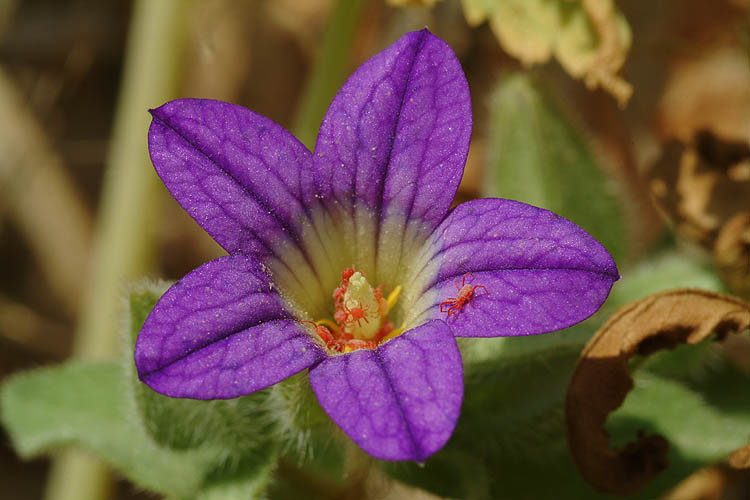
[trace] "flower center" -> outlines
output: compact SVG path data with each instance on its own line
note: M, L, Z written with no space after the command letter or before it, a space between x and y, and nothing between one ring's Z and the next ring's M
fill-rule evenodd
M338 290L338 296L342 297L337 301L334 318L344 331L353 336L353 338L369 341L376 337L380 330L388 311L388 307L379 286L375 291L361 272L356 272L348 279L348 284L343 283L343 296L341 296L342 286Z
M388 316L390 309L396 304L401 288L400 284L391 292L387 299L383 298L382 285L373 288L367 280L364 274L351 268L343 270L340 284L332 294L335 304L334 320L324 319L315 322L316 332L330 350L337 352L350 352L357 349L367 348L374 349L381 343L402 333L403 327L395 329Z

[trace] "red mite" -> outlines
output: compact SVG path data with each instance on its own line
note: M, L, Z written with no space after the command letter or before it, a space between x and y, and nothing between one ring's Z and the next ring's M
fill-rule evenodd
M334 338L330 331L326 326L318 325L312 321L306 320L296 320L302 323L308 323L314 326L319 337L328 345L334 343Z
M349 308L343 303L343 308L346 313L351 316L351 319L346 322L351 323L356 321L358 326L361 327L360 321L363 320L367 323L369 323L368 316L369 316L368 307L363 307L360 301L359 307Z
M464 304L468 302L470 303L476 289L480 288L484 290L485 293L490 294L484 285L473 285L465 283L467 275L474 277L472 273L468 272L463 275L461 287L460 287L454 282L458 291L457 298L450 297L445 301L440 304L440 312L447 312L448 314L447 318L458 313L464 305ZM448 308L444 310L444 306L449 306Z
M297 320L298 322L311 324L315 327L317 335L322 339L328 349L339 352L345 352L347 347L355 349L359 349L363 348L374 349L378 346L378 341L368 341L357 339L353 339L349 334L344 334L343 338L336 338L326 326L319 325L310 320Z
M381 341L393 330L393 324L385 317L380 329L372 340L357 339L351 332L354 323L361 327L361 320L368 324L370 319L378 319L378 313L386 315L388 309L386 301L382 297L381 286L373 291L378 303L378 312L370 312L368 305L364 307L361 301L355 306L350 308L343 302L349 284L349 280L354 274L356 270L352 267L343 270L341 276L341 284L332 292L335 304L334 322L339 327L330 328L308 320L295 320L301 323L307 323L313 326L317 335L329 350L340 353L345 353L360 349L376 349Z

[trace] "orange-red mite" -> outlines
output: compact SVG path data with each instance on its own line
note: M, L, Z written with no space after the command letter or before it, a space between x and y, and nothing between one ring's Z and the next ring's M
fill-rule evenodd
M472 273L468 272L463 275L461 287L459 287L457 283L453 282L458 291L457 298L450 297L445 301L440 304L440 312L448 312L447 318L458 313L467 302L470 303L476 289L480 288L484 290L485 293L490 294L484 285L476 285L466 284L466 277L469 276L474 277ZM444 306L449 306L448 308L444 310Z
M350 278L356 273L353 267L343 270L341 274L341 282L334 290L332 296L334 300L335 310L333 317L335 325L330 328L308 320L297 320L298 322L312 324L315 328L315 332L329 350L334 352L343 353L361 349L376 349L383 339L394 330L393 323L387 318L388 308L388 302L382 296L382 285L373 290L374 297L378 305L376 310L370 310L370 306L364 306L361 301L354 307L349 307L343 302L350 283ZM380 328L371 339L367 340L354 337L353 328L362 326L362 319L367 324L380 317L381 321Z
M345 321L348 323L352 323L356 321L358 326L362 326L361 325L360 321L364 319L365 323L369 323L368 316L369 315L367 306L363 308L360 301L360 307L349 308L344 304L342 304L344 311L352 318Z
M308 323L314 326L316 330L317 335L328 345L334 342L334 338L330 331L326 326L318 325L312 321L306 320L298 320L299 322L304 323Z

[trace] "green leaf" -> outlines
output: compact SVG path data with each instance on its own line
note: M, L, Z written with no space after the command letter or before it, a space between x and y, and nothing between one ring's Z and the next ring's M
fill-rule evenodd
M509 480L504 471L513 470L513 475L559 467L548 458L555 454L562 457L560 477L567 477L572 466L569 462L565 441L562 409L569 378L586 341L594 331L591 325L583 324L552 334L532 337L462 340L461 345L465 368L465 388L461 415L454 434L443 450L428 459L424 465L383 463L383 468L392 476L441 496L471 499L518 498L548 498L538 486L548 487L550 495L557 492L546 480L531 488L528 495L520 488L511 495L505 488ZM579 486L586 490L585 484L579 479Z
M472 499L513 498L521 499L552 498L566 499L601 498L580 476L569 454L565 434L563 404L570 376L583 347L593 333L613 311L625 303L676 285L720 289L721 283L711 271L700 263L674 251L655 256L626 272L623 281L617 283L604 309L579 325L546 335L515 338L459 339L465 368L465 394L461 417L453 436L444 449L432 457L422 467L415 464L383 464L383 468L394 477L442 496ZM674 377L694 378L696 373L705 373L715 358L715 346L707 344L652 356L643 367ZM686 475L685 468L676 468L665 481L649 489L652 496ZM633 437L629 429L619 431Z
M622 279L615 284L610 296L602 308L592 320L599 325L618 309L627 303L644 298L655 293L677 288L696 288L718 292L726 292L722 282L709 266L696 259L675 251L667 251L652 256L630 269L624 270ZM635 357L632 364L671 377L686 379L702 374L710 363L714 362L720 355L717 345L707 342L694 346L680 345L672 351L659 351L645 358Z
M254 454L270 446L270 441L278 435L274 432L274 420L268 413L264 405L269 391L260 391L247 396L226 400L204 401L189 399L171 398L157 393L138 380L133 361L134 342L147 317L166 288L165 283L140 285L133 287L128 296L129 316L128 339L125 351L125 366L133 387L135 402L147 430L158 443L177 449L188 449L202 445L211 446L221 449L224 455L243 457Z
M484 196L502 197L518 200L551 210L581 226L599 240L618 261L624 256L626 248L625 229L620 207L601 169L581 135L540 87L524 74L516 73L503 77L492 96L488 145L488 155Z
M246 456L242 461L236 464L226 464L208 475L205 484L198 493L194 500L250 500L263 497L271 476L276 454L276 449L270 446L264 449L258 450L255 454Z
M27 458L40 455L68 445L80 446L99 456L141 487L182 498L190 496L202 483L208 462L216 458L196 453L178 453L161 447L154 443L128 410L123 394L125 382L120 364L113 362L90 362L78 361L55 367L23 373L10 378L3 386L0 401L2 405L2 420L16 449L22 457Z
M706 372L702 379L689 383L683 383L643 370L634 375L635 387L627 397L623 406L610 416L610 428L620 432L628 428L632 437L638 428L663 434L683 457L705 463L726 457L733 450L745 444L750 430L750 377L743 374L723 360Z
M275 424L263 407L267 394L263 392L233 400L209 402L168 398L156 393L137 380L133 359L133 344L143 322L165 288L164 284L138 286L129 295L130 316L126 331L126 350L123 362L94 363L81 361L19 375L9 380L2 389L2 419L21 456L32 457L69 445L80 446L99 456L139 486L179 498L221 499L254 498L265 488L277 455Z
M618 447L635 438L639 431L662 434L670 443L669 457L670 467L639 493L636 497L646 499L659 497L661 493L700 468L726 458L732 451L746 444L750 430L750 376L743 374L724 360L720 360L704 373L703 377L688 383L684 383L658 375L646 370L640 370L634 377L635 387L628 395L622 407L611 414L607 423L607 430L611 433L613 446Z
M465 393L461 416L453 436L446 446L423 464L382 464L387 473L403 481L442 496L472 499L512 498L517 499L555 498L559 499L608 498L596 493L581 477L569 454L565 434L563 404L570 376L584 344L601 320L593 319L560 332L538 337L461 340L465 367ZM697 468L711 463L741 445L750 429L750 380L729 370L726 363L716 357L715 346L708 342L650 357L635 380L656 380L643 390L641 381L621 410L613 415L610 430L615 444L621 445L635 437L639 427L662 433L673 443L670 459L674 465L635 497L646 499L657 498ZM692 262L669 255L638 271L638 279L682 272L678 280L710 283L714 278ZM695 422L670 423L671 418L689 420L694 417L715 427L716 435L711 429L702 433ZM716 440L705 450L699 450L701 439ZM633 289L642 291L649 287L645 283ZM661 411L663 404L672 410Z
M671 289L682 288L698 288L722 293L726 291L721 281L710 266L696 259L675 251L669 251L652 256L629 269L622 270L622 279L615 284L609 298L605 304L605 310L607 316L626 303L644 298L655 293Z
M347 458L344 443L350 442L324 412L311 388L308 375L304 373L299 373L273 386L268 401L269 410L274 416L285 453L282 459L292 466L303 469L319 479L335 486L341 484L347 474ZM280 481L274 486L282 490L291 486ZM286 495L276 492L279 498L289 498L289 491Z
M569 455L565 435L562 411L553 411L527 419L526 435L511 446L498 443L487 425L478 425L471 408L464 407L455 435L443 450L428 459L422 467L416 464L384 464L385 470L394 477L440 495L469 499L513 498L517 500L547 498L563 500L609 498L594 491L581 477ZM700 468L725 458L730 452L744 444L750 429L750 378L723 364L704 379L690 386L643 371L636 378L636 387L628 396L622 408L612 414L607 426L614 446L621 446L635 438L640 430L660 433L670 441L670 467L642 490L629 498L646 500L660 497L679 481ZM511 412L517 401L509 400L507 411ZM497 420L495 426L503 427L504 421ZM538 395L529 391L529 399ZM517 427L504 432L517 432Z
M589 88L601 86L615 97L623 105L629 98L632 91L631 86L617 75L624 62L631 43L631 33L627 21L617 9L613 0L463 0L464 13L469 23L476 25L488 20L493 31L503 49L527 65L546 62L553 56L572 77L584 79Z

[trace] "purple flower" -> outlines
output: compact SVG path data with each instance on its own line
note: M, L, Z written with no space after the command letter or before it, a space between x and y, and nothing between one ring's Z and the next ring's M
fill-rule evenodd
M455 338L532 335L558 330L585 319L598 309L619 276L612 258L600 244L578 226L546 210L504 199L480 199L449 209L463 172L472 126L469 89L457 58L444 42L425 30L408 34L361 66L336 95L322 124L313 154L277 123L238 106L210 100L184 99L170 102L155 110L149 134L150 155L158 173L176 200L230 254L200 266L170 288L154 308L137 339L135 361L141 381L167 396L201 399L231 398L253 393L308 368L312 388L326 413L351 439L372 456L388 460L423 460L446 444L458 419L463 393L462 362Z

